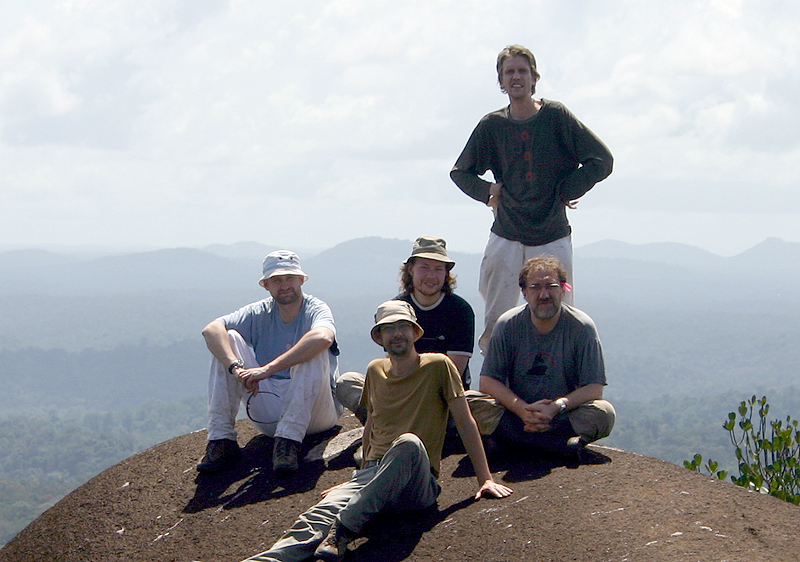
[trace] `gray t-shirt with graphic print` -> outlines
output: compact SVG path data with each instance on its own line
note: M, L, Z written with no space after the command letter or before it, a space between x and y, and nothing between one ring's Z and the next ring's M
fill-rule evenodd
M507 311L498 320L493 331L488 352L483 364L481 376L488 376L501 382L525 402L530 403L543 399L554 399L568 394L578 388L593 383L607 384L601 345L594 322L582 311L562 303L561 315L554 329L546 334L540 334L531 321L528 304Z

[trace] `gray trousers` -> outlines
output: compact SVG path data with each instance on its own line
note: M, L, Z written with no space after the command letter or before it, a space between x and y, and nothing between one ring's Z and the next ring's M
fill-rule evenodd
M424 509L434 504L440 491L440 487L431 469L430 461L424 445L416 435L407 432L398 437L380 461L372 461L368 467L355 472L349 481L328 493L323 499L300 516L289 530L269 550L247 559L247 561L272 562L298 562L311 558L318 545L323 541L335 519L355 533L359 533L369 520L382 510L404 511Z
M574 433L580 436L587 442L593 442L609 435L614 425L616 416L614 406L606 400L594 400L581 405L565 414ZM469 406L482 435L490 435L495 432L506 410L499 402L490 395L478 391L470 390L465 392Z

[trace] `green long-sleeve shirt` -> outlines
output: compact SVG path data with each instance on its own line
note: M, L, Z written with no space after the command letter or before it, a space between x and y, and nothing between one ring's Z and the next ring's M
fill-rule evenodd
M502 183L502 193L492 229L498 236L530 246L543 245L568 235L571 231L566 215L566 202L579 198L612 172L613 158L608 148L561 103L542 99L542 107L532 118L520 121L512 120L509 107L487 114L475 129L450 174L459 188L472 198L485 203L489 200L490 183L480 178L486 171L491 170L497 183Z

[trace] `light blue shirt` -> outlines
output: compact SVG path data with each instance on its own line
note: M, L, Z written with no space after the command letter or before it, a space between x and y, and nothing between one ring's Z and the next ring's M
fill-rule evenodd
M236 330L254 350L257 361L260 366L265 365L291 348L310 330L322 327L330 329L335 336L336 332L332 313L328 305L318 298L304 294L301 310L292 322L284 324L272 296L246 306L234 312L216 319L225 325L227 330ZM335 342L329 350L331 362L331 375L334 381L338 370L338 348ZM274 374L273 377L280 379L289 379L289 368Z

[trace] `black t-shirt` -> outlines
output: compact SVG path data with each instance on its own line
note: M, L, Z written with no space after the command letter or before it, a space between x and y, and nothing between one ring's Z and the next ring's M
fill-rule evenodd
M475 324L474 313L470 305L462 298L453 294L444 294L442 300L431 308L425 309L420 307L409 294L395 297L409 303L413 306L419 323L424 330L424 334L416 344L416 350L420 353L436 353L461 352L471 356L474 348L474 334ZM465 389L469 389L470 379L468 365L461 377Z

